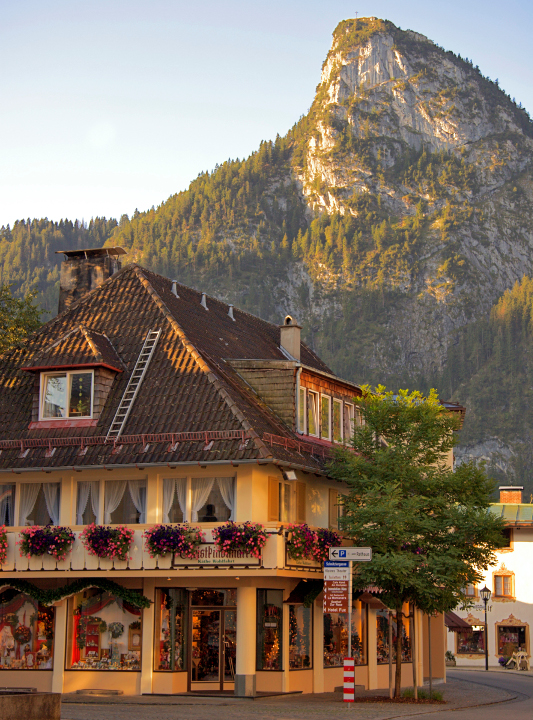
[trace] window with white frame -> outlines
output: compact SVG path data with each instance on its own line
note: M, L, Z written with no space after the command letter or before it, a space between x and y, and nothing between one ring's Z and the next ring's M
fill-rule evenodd
M331 440L331 398L326 395L321 395L321 437L327 440Z
M333 434L333 440L336 442L342 442L343 438L342 408L342 401L334 399L333 402L333 414L332 418Z
M163 482L163 522L198 522L202 523L211 522L224 522L234 519L236 502L235 497L235 477L202 478L166 478Z
M319 432L318 397L319 399L318 393L307 390L307 417L308 435L318 436Z
M8 483L6 484L0 484L0 525L11 526L15 525L14 518L14 510L15 488L14 483Z
M306 392L305 388L301 387L299 388L298 407L298 429L301 433L305 434L306 430Z
M137 479L135 480L114 480L105 482L104 505L104 524L146 524L147 500L147 484L146 479Z
M344 436L347 442L351 441L353 437L354 427L354 405L349 403L344 403Z
M24 526L31 526L35 525L44 526L49 524L54 525L59 525L60 511L60 482L46 482L44 483L20 483L19 510L19 525Z
M99 510L100 488L100 481L77 481L77 488L76 515L76 525L86 525L98 522Z
M61 373L41 373L40 419L83 418L92 418L94 371L68 371Z

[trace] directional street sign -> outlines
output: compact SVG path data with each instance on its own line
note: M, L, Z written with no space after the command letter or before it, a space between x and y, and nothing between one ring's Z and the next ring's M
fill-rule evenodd
M329 556L330 560L344 560L356 562L368 562L372 560L372 548L368 547L333 547L329 549Z
M349 561L324 561L324 592L323 609L325 613L339 612L344 613L349 611L349 596L350 566Z
M324 581L343 581L348 582L350 575L350 569L349 562L340 562L324 561Z

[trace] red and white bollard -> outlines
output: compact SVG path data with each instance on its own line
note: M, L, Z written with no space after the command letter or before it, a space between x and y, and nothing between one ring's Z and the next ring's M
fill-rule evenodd
M355 681L354 677L355 673L354 669L355 665L353 658L344 658L344 674L343 697L344 702L354 702L354 695Z

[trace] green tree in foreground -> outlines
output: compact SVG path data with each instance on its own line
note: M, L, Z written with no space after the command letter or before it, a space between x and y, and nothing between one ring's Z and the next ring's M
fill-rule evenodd
M483 470L472 464L461 465L454 471L447 466L446 460L455 442L454 432L457 428L457 414L445 410L433 389L427 398L418 393L401 390L397 396L380 385L374 393L365 385L362 397L357 399L363 421L362 425L355 428L352 445L355 452L340 449L330 469L331 476L347 482L350 491L344 500L343 530L360 546L373 547L372 563L358 563L353 586L360 589L373 584L383 589L381 600L396 612L397 624L395 696L399 698L401 684L402 612L404 603L410 602L426 613L448 611L467 599L463 591L467 584L481 582L483 570L495 562L494 549L503 546L502 522L489 512L492 483Z
M22 299L14 298L11 293L11 285L0 285L0 355L24 339L28 335L40 327L42 310L33 303L37 292L32 290Z

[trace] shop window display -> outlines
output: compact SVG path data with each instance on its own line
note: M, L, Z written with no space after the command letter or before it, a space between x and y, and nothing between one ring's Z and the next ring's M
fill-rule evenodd
M289 669L307 669L312 667L312 609L299 604L295 605L291 604L289 607Z
M377 664L387 664L389 661L389 614L387 610L377 610ZM411 662L410 618L404 616L400 620L400 630L402 641L402 655L401 662ZM396 620L395 613L392 617L392 661L396 662L396 645L398 634L398 626Z
M67 653L67 669L79 670L140 671L141 667L142 626L142 611L119 598L97 589L92 589L76 595L69 604L71 622L69 626L69 645L70 649Z
M472 630L468 630L457 632L457 654L485 654L484 631L484 626L472 626Z
M192 591L191 600L191 606L236 606L237 593L236 589L225 589L221 590L215 589L201 588Z
M348 613L325 613L324 618L324 667L342 667L344 659L348 652ZM367 664L366 649L366 626L367 606L359 601L353 603L352 612L352 655L356 665L363 665Z
M257 594L257 626L258 624L256 666L257 670L267 670L282 671L282 628L283 606L283 590L266 590L258 589Z
M506 657L510 657L514 652L523 651L527 652L526 626L498 626L498 652L500 656Z
M0 670L16 669L21 670L52 670L53 664L54 630L55 612L54 608L45 607L30 597L11 589L7 589L0 593Z
M155 670L162 671L182 671L186 669L186 659L188 616L187 590L182 589L171 588L157 590L156 597L156 636L155 661Z

